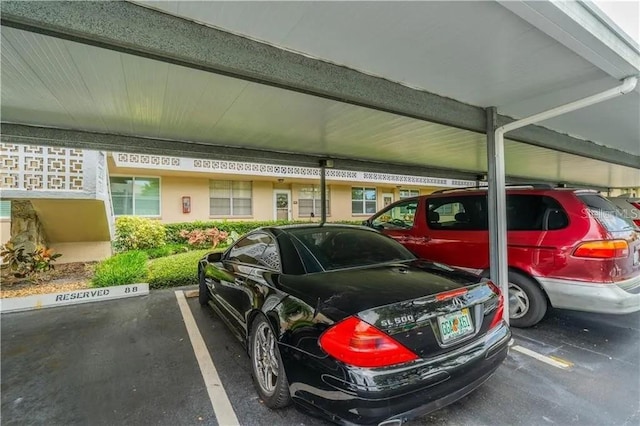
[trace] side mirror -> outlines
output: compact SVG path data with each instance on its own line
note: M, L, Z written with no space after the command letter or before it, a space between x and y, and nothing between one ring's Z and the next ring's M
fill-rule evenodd
M368 219L363 221L362 220L362 225L365 226L372 227L372 223L370 219Z
M222 253L220 252L215 252L213 253L209 253L207 256L207 261L210 263L220 262L222 258Z

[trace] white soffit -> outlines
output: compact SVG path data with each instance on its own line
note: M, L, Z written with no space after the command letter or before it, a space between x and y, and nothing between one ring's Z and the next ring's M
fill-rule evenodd
M135 136L297 153L308 153L403 164L450 168L455 170L480 172L486 170L485 135L263 85L19 30L2 27L2 65L1 111L3 122L9 122ZM615 187L640 186L640 170L619 166L511 141L506 142L507 173L513 176Z
M640 74L640 53L626 52L626 62L614 65L620 75L613 76L602 69L613 59L598 51L585 54L593 45L593 35L581 27L575 15L582 10L585 18L592 18L579 4L568 7L549 2L532 2L509 1L502 4L490 1L418 2L225 2L164 1L137 3L307 55L342 65L477 106L497 106L499 113L519 118L613 87L624 72ZM631 94L541 123L546 127L640 156L640 88ZM541 20L555 19L548 27L573 24L569 38L580 31L573 43L560 43L559 36L524 13L519 14L531 20L532 24L508 9L529 8L530 3Z

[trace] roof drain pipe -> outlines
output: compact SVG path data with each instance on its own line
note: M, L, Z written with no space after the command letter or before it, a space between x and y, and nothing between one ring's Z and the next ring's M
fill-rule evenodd
M635 89L638 77L627 77L619 86L585 98L512 122L496 128L497 112L495 107L487 108L487 122L488 188L490 252L490 279L500 287L504 295L504 320L509 323L510 302L508 293L507 227L505 214L506 210L505 175L504 146L504 136L507 132L589 106L629 93Z

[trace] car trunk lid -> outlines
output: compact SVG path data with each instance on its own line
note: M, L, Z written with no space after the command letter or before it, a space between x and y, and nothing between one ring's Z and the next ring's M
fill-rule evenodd
M356 316L394 338L421 357L432 357L454 349L468 341L487 332L498 307L499 298L494 287L477 276L440 264L417 260L415 261L292 277L281 277L282 289L305 301L319 312L337 322L351 316Z

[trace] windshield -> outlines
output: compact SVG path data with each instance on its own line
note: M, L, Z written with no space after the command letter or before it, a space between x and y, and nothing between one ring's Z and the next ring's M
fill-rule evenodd
M628 230L634 228L634 224L613 204L601 196L594 194L580 194L578 196L587 206L591 215L597 219L607 230L611 232Z
M288 230L294 236L294 241L299 243L310 252L324 270L331 270L365 266L385 263L406 261L415 259L415 256L404 247L390 238L372 231L354 228L353 229L340 227L334 228L312 228Z

